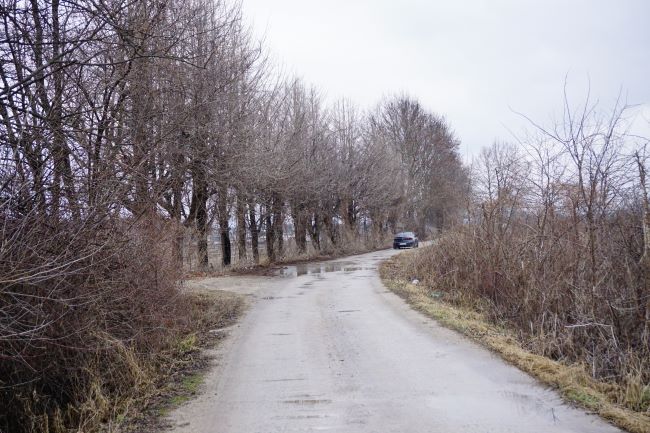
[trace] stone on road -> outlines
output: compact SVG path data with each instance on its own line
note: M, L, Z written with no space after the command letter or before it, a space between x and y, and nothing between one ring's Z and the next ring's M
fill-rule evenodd
M282 275L271 277L232 277L202 281L203 287L244 292L252 298L250 310L216 353L215 368L209 373L200 396L172 413L171 420L179 433L368 432L453 432L486 433L616 432L620 431L591 414L564 404L558 395L486 350L415 312L382 285L376 267L393 251L381 251L334 261L288 267Z

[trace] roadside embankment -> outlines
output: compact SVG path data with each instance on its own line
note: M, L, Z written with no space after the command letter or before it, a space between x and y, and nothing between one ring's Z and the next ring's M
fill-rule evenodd
M506 320L498 320L480 300L461 296L436 282L435 273L423 265L439 246L433 246L411 251L392 257L380 266L380 275L385 285L411 305L414 309L429 317L433 318L446 327L453 329L474 340L498 354L504 359L542 382L559 390L565 399L603 417L617 426L634 433L650 433L650 413L646 407L633 406L629 397L631 390L624 383L593 378L583 363L557 360L533 352L530 348L534 346ZM637 396L637 401L644 401L644 394ZM649 389L641 389L640 393L649 393ZM423 272L429 272L425 278Z
M246 305L243 296L226 291L192 290L181 295L191 306L187 318L190 325L177 336L172 344L158 355L159 362L151 371L151 382L149 387L142 390L133 400L133 404L118 417L115 431L123 432L159 431L167 426L166 416L170 411L192 399L197 393L211 364L210 349L214 349L228 333L224 330L234 324L243 312Z

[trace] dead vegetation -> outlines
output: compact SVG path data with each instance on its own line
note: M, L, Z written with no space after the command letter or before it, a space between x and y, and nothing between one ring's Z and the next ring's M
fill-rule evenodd
M29 215L19 221L3 220L4 239L0 272L4 290L0 296L2 319L0 378L2 382L0 405L0 432L43 432L94 431L102 426L113 431L116 423L146 407L148 400L159 391L161 382L194 362L195 350L208 329L229 324L241 309L241 301L223 297L219 299L182 295L177 291L178 270L170 243L165 233L165 222L105 221L79 226L53 232L51 226Z
M168 427L166 417L170 410L185 403L197 395L203 382L203 378L211 364L211 359L205 349L212 348L227 335L222 329L232 325L242 313L246 303L242 297L229 292L217 291L184 294L190 302L189 321L192 325L191 330L178 336L170 346L165 349L160 358L160 363L156 365L155 382L153 386L143 392L130 408L115 419L114 424L101 426L104 430L128 433L132 432L155 431Z
M605 114L588 101L577 109L571 109L567 100L563 119L549 129L533 123L536 131L516 146L498 143L485 150L473 165L464 223L442 234L432 247L405 257L398 276L416 278L424 283L422 294L439 296L451 305L477 312L491 324L508 330L526 351L571 367L582 384L599 393L591 395L562 382L561 376L546 378L544 372L531 372L565 390L565 394L633 431L647 431L650 412L650 286L648 276L650 213L646 174L646 139L626 135L626 107L618 105ZM628 425L627 418L641 421ZM626 414L621 421L617 413Z
M109 0L105 1L5 0L0 7L0 349L0 431L15 433L91 432L113 424L143 406L175 363L172 359L195 347L203 322L200 305L177 290L185 269L203 274L232 268L235 262L245 266L363 251L385 244L387 233L399 224L401 211L408 208L410 221L424 222L448 210L423 195L432 179L447 186L446 177L426 174L462 171L456 140L443 118L427 112L411 97L394 97L370 113L362 113L346 101L326 106L316 90L275 70L243 21L240 3L217 0ZM414 187L408 181L415 166L420 174ZM419 160L416 155L425 151L429 157Z
M534 351L526 341L522 340L519 332L506 323L497 321L486 311L476 309L474 302L460 302L456 294L432 284L430 278L426 284L410 284L414 275L421 275L422 269L416 264L427 257L436 246L432 246L413 253L404 253L383 263L380 268L381 277L386 286L403 298L416 310L436 320L443 325L464 334L497 353L507 361L544 383L558 389L567 400L596 413L620 427L633 433L646 433L650 431L650 415L638 406L639 394L633 395L630 401L630 385L594 378L585 364L566 360L555 360ZM632 393L640 391L635 388Z

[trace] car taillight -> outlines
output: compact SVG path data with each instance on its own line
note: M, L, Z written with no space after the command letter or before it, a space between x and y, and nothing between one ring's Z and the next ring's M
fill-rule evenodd
M414 239L410 237L406 237L408 238L404 238L409 241L413 240Z

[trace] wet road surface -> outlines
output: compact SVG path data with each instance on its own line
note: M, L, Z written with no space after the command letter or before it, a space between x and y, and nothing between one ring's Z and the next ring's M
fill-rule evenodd
M251 297L251 307L239 325L232 329L228 338L215 353L215 368L209 373L201 396L170 414L177 433L365 432L459 432L484 433L616 432L620 431L596 417L562 403L556 393L538 384L531 378L484 349L415 312L382 285L376 269L380 261L391 255L393 251L382 251L335 261L289 267L276 277L233 277L208 279L193 283L204 289L232 290Z

